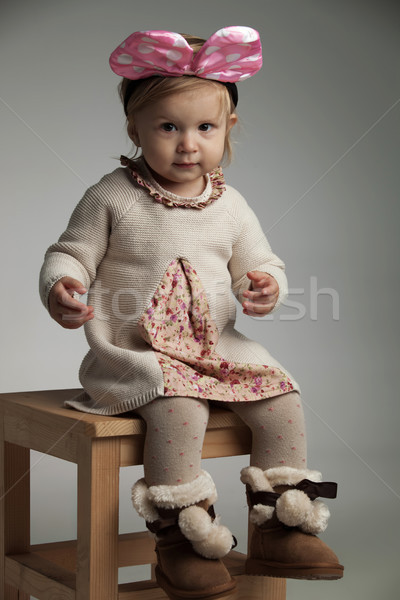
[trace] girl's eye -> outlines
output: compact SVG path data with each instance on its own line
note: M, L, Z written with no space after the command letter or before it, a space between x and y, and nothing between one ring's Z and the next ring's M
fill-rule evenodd
M174 124L170 123L163 123L161 127L164 131L169 132L171 132L176 131L176 127Z
M212 128L212 124L208 123L204 123L199 126L200 131L207 132L211 130Z

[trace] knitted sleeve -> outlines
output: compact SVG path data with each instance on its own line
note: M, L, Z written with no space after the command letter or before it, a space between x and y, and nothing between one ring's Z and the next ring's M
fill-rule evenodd
M246 203L240 212L239 233L234 245L231 259L229 263L229 268L232 279L232 288L233 292L240 302L242 302L242 295L245 290L249 289L250 281L247 276L247 271L258 270L267 273L274 277L279 286L279 294L278 299L273 310L275 311L286 297L288 293L288 287L284 263L278 256L274 254L257 218L253 211Z
M67 228L56 243L47 250L40 275L39 289L43 304L48 308L48 295L53 285L64 276L69 276L78 280L88 289L95 279L97 269L107 250L111 231L117 224L122 217L135 203L138 196L127 177L126 169L118 168L112 172L106 175L97 183L89 188L73 212L69 222Z
M73 212L66 230L55 244L51 245L46 253L44 263L41 270L39 286L41 299L44 305L48 308L48 295L53 285L65 275L79 280L88 290L95 277L97 267L101 261L107 249L112 217L110 207L103 194L98 193L98 184L88 190Z

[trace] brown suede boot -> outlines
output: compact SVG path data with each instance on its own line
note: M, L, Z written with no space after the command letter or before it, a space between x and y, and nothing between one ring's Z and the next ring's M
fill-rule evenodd
M310 579L327 580L338 579L343 576L343 566L339 564L337 557L331 549L315 535L325 530L330 513L326 505L315 499L319 496L330 498L336 497L337 484L331 483L321 483L321 474L316 471L294 469L289 467L278 467L263 471L256 467L247 467L241 471L241 481L247 485L247 494L250 511L250 520L254 525L246 567L246 574L301 579Z
M199 477L191 483L174 486L161 485L148 487L143 478L132 487L132 498L133 504L139 514L146 519L147 528L156 535L156 545L157 565L155 571L157 582L171 600L214 600L225 597L235 588L235 583L221 560L234 546L233 536L226 527L219 525L214 513L212 505L217 499L215 486L210 475L203 470Z

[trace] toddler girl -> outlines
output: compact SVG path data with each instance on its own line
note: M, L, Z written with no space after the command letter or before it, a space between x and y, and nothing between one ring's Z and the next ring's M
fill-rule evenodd
M79 370L84 392L66 404L81 411L109 415L133 411L145 420L147 428L144 456L144 477L132 487L132 503L156 537L157 580L171 599L218 598L233 589L234 583L221 560L234 545L230 531L216 521L212 506L217 497L213 480L201 467L201 451L211 403L218 403L237 413L252 431L253 443L250 466L242 470L254 530L246 570L247 574L312 579L337 579L344 571L333 552L314 535L324 530L330 512L316 497L335 497L336 484L321 483L321 474L307 469L304 419L298 387L288 372L260 345L235 330L235 294L247 315L263 316L278 308L288 291L283 262L272 252L257 219L243 197L226 183L219 163L231 155L230 132L236 121L237 83L257 73L262 63L259 34L249 27L226 27L207 40L165 31L146 31L133 33L110 55L112 71L123 77L120 87L130 137L142 154L135 159L121 158L121 166L89 188L71 216L67 229L47 252L41 274L41 296L52 317L65 328L77 328L84 324L90 349ZM78 300L89 289L88 306Z

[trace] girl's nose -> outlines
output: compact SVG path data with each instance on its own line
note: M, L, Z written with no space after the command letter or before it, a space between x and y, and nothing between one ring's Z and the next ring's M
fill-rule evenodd
M197 151L197 146L195 136L192 132L183 132L180 138L178 145L178 151L180 152L184 152L188 153Z

